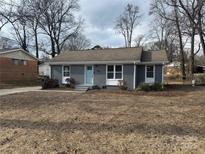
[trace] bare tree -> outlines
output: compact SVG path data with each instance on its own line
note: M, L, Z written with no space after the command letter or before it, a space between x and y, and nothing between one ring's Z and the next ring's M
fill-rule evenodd
M22 0L18 3L20 4L14 3L13 1L9 1L11 2L9 3L4 4L8 6L5 7L4 5L4 8L1 8L0 14L12 27L14 32L14 36L17 42L18 42L22 49L28 51L29 32L29 30L27 27L27 23L28 24L26 19L26 15L27 13L25 8L24 7L26 0Z
M78 10L79 6L77 0L44 0L41 5L41 9L46 10L43 14L42 19L41 17L40 25L41 29L45 32L45 34L49 36L51 44L51 54L53 58L56 54L60 54L60 53L65 43L71 36L76 34L79 30L81 27L81 21L76 22L73 13L73 11Z
M182 78L184 79L186 78L185 65L184 45L183 40L183 30L182 32L183 25L183 21L182 21L184 18L179 9L177 0L153 0L152 6L151 8L151 12L152 14L156 14L160 16L160 17L165 19L168 21L169 21L173 22L176 29L179 45L180 56L181 66Z
M137 47L141 47L145 44L146 40L147 39L145 35L138 35L134 40L135 45L133 46Z
M40 20L43 14L46 10L48 8L41 9L41 7L40 7L42 2L44 1L42 0L27 0L25 5L24 6L24 7L27 11L27 13L25 17L26 17L28 24L28 26L31 30L34 37L35 42L36 56L38 59L39 57L39 49L38 36L38 32L39 28Z
M205 1L201 0L188 0L190 1L184 0L178 0L179 2L179 7L181 8L184 15L187 16L187 17L189 21L189 27L191 27L190 31L189 29L189 34L191 38L191 54L190 58L191 62L190 68L191 66L191 72L189 73L193 74L194 73L194 69L195 49L195 35L199 35L201 43L202 48L203 50L204 56L205 58L205 40L204 27L205 25L204 21L205 5Z
M125 9L123 13L117 20L117 22L115 28L119 33L123 35L126 47L132 47L132 40L134 29L135 29L138 24L139 26L140 18L139 7L132 4L128 4Z
M77 33L79 34L74 35L68 39L65 43L64 49L67 49L73 51L86 49L90 47L90 40L88 40L84 35Z

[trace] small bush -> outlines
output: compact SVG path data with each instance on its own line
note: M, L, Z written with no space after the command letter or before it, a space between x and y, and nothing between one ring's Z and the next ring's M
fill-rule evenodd
M140 83L139 88L140 90L145 91L150 91L151 89L149 84L147 83Z
M163 90L163 87L161 83L154 83L154 84L150 86L151 90L155 91L159 91Z
M143 91L159 91L163 90L163 87L161 83L155 83L151 85L147 83L142 83L139 85L139 89Z
M95 85L91 87L93 88L91 89L97 90L101 89L99 86Z
M106 86L102 86L102 89L106 89L108 87Z
M75 80L72 78L67 78L66 81L67 82L66 87L71 88L75 88L75 84L76 84Z
M58 88L59 86L58 80L54 79L50 79L47 77L46 76L43 80L42 85L42 89L47 89L54 88Z

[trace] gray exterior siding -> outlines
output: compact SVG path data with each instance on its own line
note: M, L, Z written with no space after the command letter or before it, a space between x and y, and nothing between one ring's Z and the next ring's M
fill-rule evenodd
M106 85L106 65L94 65L94 85L97 85L101 87Z
M76 82L76 84L84 84L84 67L85 69L84 65L71 65L70 69L71 68L70 74L71 78L74 78Z
M62 66L60 65L56 66L51 66L51 78L53 79L57 79L59 82L59 84L62 84Z
M136 68L136 88L140 85L138 84L145 82L145 65L137 65ZM163 75L162 73L163 65L155 65L155 82L162 83L162 75Z
M163 74L162 73L163 65L155 65L155 82L162 83L162 76Z
M133 89L134 74L134 64L124 64L123 67L123 79L126 81L128 89Z
M145 65L137 65L136 68L136 88L140 85L138 84L145 82Z
M106 65L102 64L98 65L94 65L94 85L97 85L101 87L105 85L106 85ZM74 78L77 84L84 84L84 77L85 79L84 73L85 69L84 65L71 65L70 69L71 67L70 73L72 78ZM123 78L126 82L128 87L128 89L133 89L134 67L134 65L132 64L124 64L123 67ZM145 65L136 65L136 82L135 84L136 88L138 87L140 83L145 82ZM62 66L60 65L55 65L51 66L51 76L53 79L57 79L59 80L59 84L62 84ZM160 64L156 65L155 66L155 82L163 83L162 82L163 78L162 76L163 74L162 73L163 65L158 65Z

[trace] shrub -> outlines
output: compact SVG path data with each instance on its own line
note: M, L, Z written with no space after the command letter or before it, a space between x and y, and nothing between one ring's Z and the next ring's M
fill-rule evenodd
M143 91L159 91L163 90L163 87L161 83L155 83L151 85L147 83L142 83L139 85L139 89Z
M67 82L66 86L69 88L75 88L75 84L76 84L75 80L72 78L67 78L66 81Z
M127 82L124 80L119 80L118 83L119 88L122 90L127 90Z
M139 89L143 91L150 91L151 89L149 84L147 83L140 83L139 85Z
M93 88L91 89L97 90L101 89L99 86L95 85L91 87Z
M43 80L42 85L42 89L47 89L54 88L58 88L59 86L58 80L56 79L49 79L49 77L45 77Z
M151 90L155 91L159 91L163 90L163 87L161 83L154 83L154 84L150 86Z

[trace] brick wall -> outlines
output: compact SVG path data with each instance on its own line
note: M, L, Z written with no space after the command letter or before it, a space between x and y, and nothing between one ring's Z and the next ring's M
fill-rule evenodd
M14 64L12 63L12 59L3 57L0 57L0 81L10 81L27 80L31 80L36 79L37 75L37 61L35 61L27 60L27 64L26 65L20 64Z

